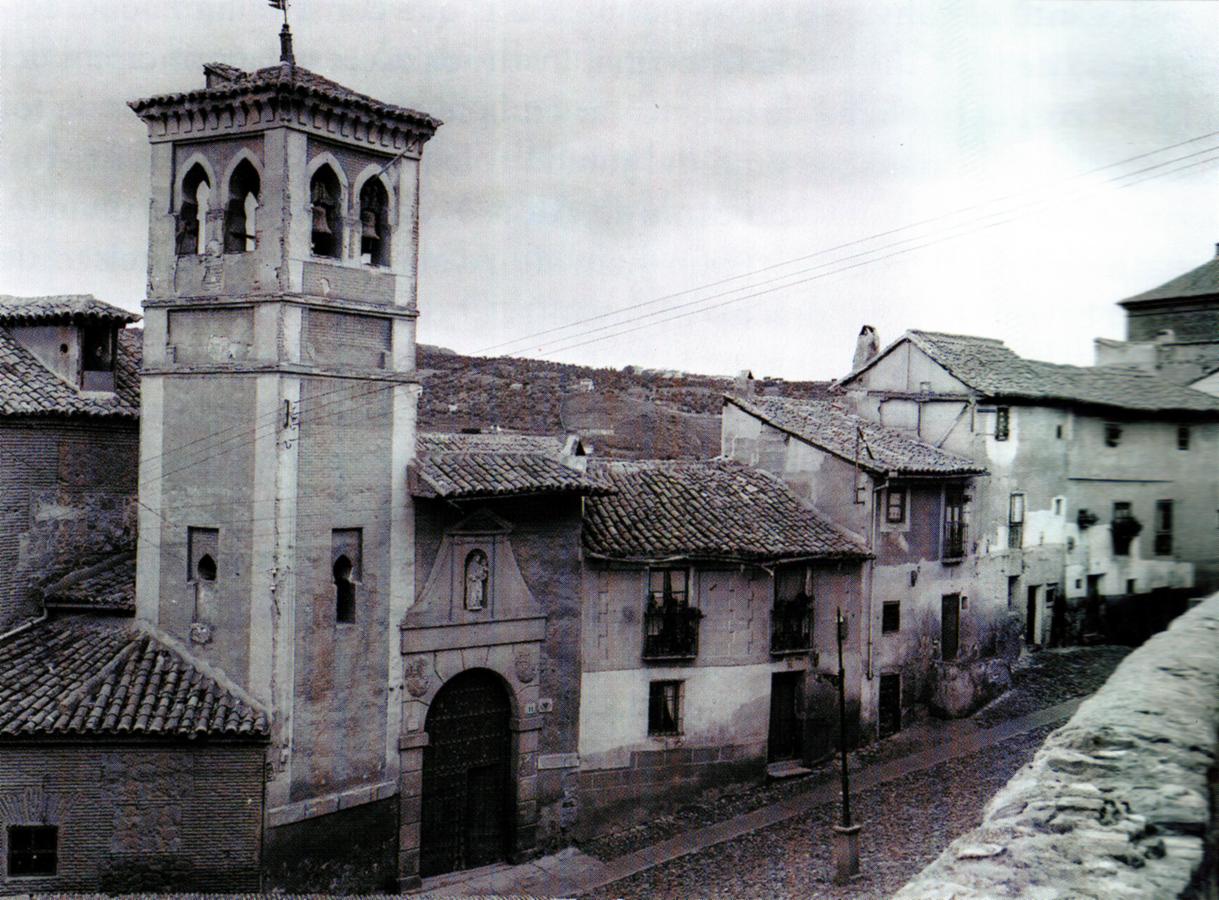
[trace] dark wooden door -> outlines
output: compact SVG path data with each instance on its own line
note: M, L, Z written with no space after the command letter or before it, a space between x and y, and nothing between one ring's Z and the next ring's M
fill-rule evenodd
M490 864L505 859L509 844L512 803L509 769L511 747L509 727L510 705L506 690L493 673L475 670L459 674L441 688L431 706L425 723L430 742L423 750L420 872L423 877Z
M878 714L879 736L884 738L901 730L901 679L900 674L881 674L879 689L879 710Z
M959 636L959 625L960 595L955 593L942 596L941 642L942 659L948 661L954 660L958 652Z
M1038 586L1028 586L1027 593L1025 635L1026 644L1031 646L1039 643L1037 629L1037 608Z
M802 754L802 721L800 714L802 672L773 673L772 680L768 758L770 762L800 758Z

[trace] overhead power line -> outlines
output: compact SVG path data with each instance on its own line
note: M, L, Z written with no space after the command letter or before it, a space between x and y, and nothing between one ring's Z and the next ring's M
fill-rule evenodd
M1035 189L1008 193L884 231L848 241L742 273L732 275L697 286L628 305L613 310L526 334L473 351L473 355L481 355L490 351L521 344L535 338L567 330L586 323L599 321L659 303L812 259L837 251L884 238L1032 193L1056 190L1063 185L1121 166L1164 153L1219 135L1219 131L1212 131L1173 144L1167 145L1078 173L1067 178Z

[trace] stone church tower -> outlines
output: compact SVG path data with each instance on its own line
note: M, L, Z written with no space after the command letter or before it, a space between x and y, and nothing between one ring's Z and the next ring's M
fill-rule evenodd
M419 177L422 148L441 123L426 114L374 100L296 66L286 28L280 64L249 72L218 63L205 65L202 87L130 103L148 129L152 160L141 440L137 612L274 710L274 740L267 764L268 841L280 826L390 798L396 792L402 666L397 627L414 593L413 513L405 477L414 450L418 386L415 357Z

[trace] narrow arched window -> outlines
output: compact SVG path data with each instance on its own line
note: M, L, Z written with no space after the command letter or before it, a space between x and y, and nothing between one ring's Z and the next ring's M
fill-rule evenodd
M324 164L313 175L310 185L310 199L312 215L311 238L312 253L317 256L337 258L341 256L342 245L340 213L342 190L338 177L330 166Z
M335 562L333 568L333 575L336 588L336 622L343 623L353 623L355 619L355 591L352 579L353 565L346 555L341 555Z
M176 251L178 255L191 255L200 254L205 251L206 223L211 187L206 173L201 164L195 163L183 179L176 223Z
M389 264L388 195L380 179L375 177L365 183L360 192L361 260L364 264L384 266Z
M196 573L198 581L206 581L211 582L216 580L217 574L217 566L215 561L212 556L208 554L204 554L198 561L196 569Z
M256 248L256 226L255 217L260 191L260 181L257 171L248 159L244 159L235 168L229 182L228 201L225 213L224 253L235 253L251 251Z

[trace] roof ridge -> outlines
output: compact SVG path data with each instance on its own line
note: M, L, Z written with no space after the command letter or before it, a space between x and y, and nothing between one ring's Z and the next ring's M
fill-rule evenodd
M197 657L181 642L146 620L136 619L134 627L147 635L166 650L176 653L192 669L211 680L218 686L244 702L253 709L270 719L270 710L245 690L223 670Z

